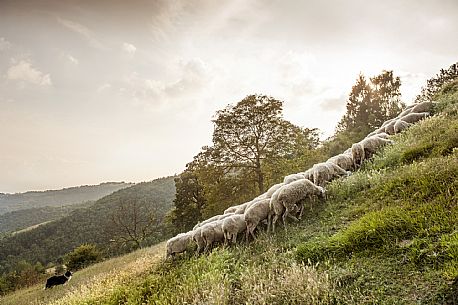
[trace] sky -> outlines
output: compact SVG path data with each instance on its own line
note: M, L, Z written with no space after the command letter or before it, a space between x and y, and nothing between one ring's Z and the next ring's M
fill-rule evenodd
M402 81L401 89L403 101L410 104L428 78L457 61L458 0L387 0L383 1L343 0L326 1L314 0L131 0L48 0L42 1L0 0L0 192L8 193L52 189L111 181L137 182L180 173L204 145L210 144L213 128L211 120L216 111L256 93L269 95L284 102L284 117L298 126L320 129L322 138L330 136L345 110L346 99L359 73L372 76L391 69Z

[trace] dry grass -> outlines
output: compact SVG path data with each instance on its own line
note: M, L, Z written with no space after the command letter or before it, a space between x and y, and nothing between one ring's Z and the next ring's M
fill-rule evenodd
M75 273L70 282L64 286L59 286L49 290L43 290L43 285L39 285L17 291L0 299L0 304L5 305L32 305L57 304L61 305L66 304L97 304L96 299L100 299L109 294L118 287L125 285L136 278L148 273L154 265L160 262L165 252L165 242L152 247L139 250L130 254L120 257L108 260L94 265Z

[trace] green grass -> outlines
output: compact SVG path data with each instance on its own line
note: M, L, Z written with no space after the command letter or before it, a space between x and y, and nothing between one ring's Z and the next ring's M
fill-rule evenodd
M280 228L276 234L260 233L256 241L247 244L242 242L232 247L218 247L208 254L198 255L189 252L173 261L163 261L163 245L141 251L93 266L76 273L72 284L49 291L38 291L38 287L17 292L0 300L0 304L458 304L458 148L458 85L451 84L437 98L436 115L416 124L403 133L394 137L395 144L387 147L350 177L334 181L327 186L329 198L324 202L317 202L307 209L302 222L290 224L287 231Z

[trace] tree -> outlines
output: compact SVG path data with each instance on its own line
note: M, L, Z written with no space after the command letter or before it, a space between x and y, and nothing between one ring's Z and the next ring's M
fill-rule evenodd
M234 106L230 105L224 109L217 112L213 120L214 126L213 140L214 148L213 160L217 164L233 171L237 169L246 170L253 174L259 193L263 193L265 186L265 173L264 166L267 159L283 158L289 154L299 131L303 131L300 128L283 119L282 112L282 102L271 97L263 95L249 95Z
M438 93L441 88L446 84L448 84L458 78L458 63L456 63L451 65L448 69L441 69L440 72L430 79L427 82L426 86L421 89L421 94L416 97L415 102L431 101L436 93Z
M64 260L69 271L70 270L78 270L100 261L102 259L102 255L95 245L89 244L82 244L69 253L65 255Z
M352 87L346 107L346 112L337 126L337 133L343 132L356 134L358 136L365 135L382 124L386 120L393 117L398 114L405 105L401 101L400 87L401 83L400 78L394 76L392 71L384 71L379 75L373 77L368 81L362 73L357 78L356 84Z
M131 198L121 198L117 207L111 214L111 225L108 226L108 230L112 235L114 240L124 246L128 246L129 244L133 244L135 248L141 248L143 243L147 238L150 235L155 231L160 222L156 217L151 205L147 199Z

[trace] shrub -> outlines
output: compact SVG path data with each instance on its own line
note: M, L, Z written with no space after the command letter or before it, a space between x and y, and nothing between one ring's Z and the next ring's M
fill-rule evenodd
M78 270L86 267L97 262L101 261L102 255L95 245L89 244L82 244L76 248L71 252L65 255L64 260L69 270Z

